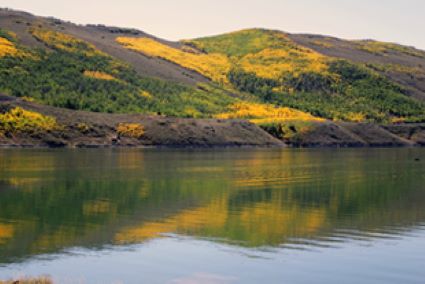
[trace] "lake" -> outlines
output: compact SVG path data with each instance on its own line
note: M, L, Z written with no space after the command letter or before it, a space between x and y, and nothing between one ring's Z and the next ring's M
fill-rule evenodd
M59 283L290 283L425 283L425 149L404 148L400 149L237 149L203 150L115 149L59 150L0 149L0 279L28 276L49 275Z

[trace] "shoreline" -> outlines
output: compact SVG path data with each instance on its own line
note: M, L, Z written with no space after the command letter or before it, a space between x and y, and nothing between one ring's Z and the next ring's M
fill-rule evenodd
M246 120L238 119L207 119L183 118L134 114L118 114L98 113L65 109L39 104L21 99L0 94L0 113L5 113L17 112L13 118L17 121L7 122L8 132L0 132L0 148L201 148L344 148L421 147L425 146L425 123L399 124L383 125L368 123L356 123L327 121L319 122L309 122L308 127L304 128L289 127L290 132L283 131L279 127L267 130ZM32 125L35 116L41 125Z
M282 145L215 145L202 146L190 145L130 145L126 146L120 145L121 146L113 145L87 145L71 146L67 145L58 147L42 145L26 145L4 144L0 146L0 150L17 149L35 149L33 150L42 149L66 149L75 150L82 149L86 150L93 149L151 149L155 150L170 149L196 150L235 149L248 149L246 150L255 149L380 149L417 148L425 148L425 145L421 145L417 144L413 145L344 145L324 145L302 146L284 144Z

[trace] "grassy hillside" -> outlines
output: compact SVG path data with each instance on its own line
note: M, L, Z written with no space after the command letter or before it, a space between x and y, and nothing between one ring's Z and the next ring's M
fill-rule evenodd
M149 38L137 38L119 37L116 41L128 48L150 56L159 57L196 71L200 73L226 88L254 94L263 102L297 109L327 119L359 122L370 121L385 123L394 122L416 122L425 120L423 103L408 96L408 90L366 65L323 55L312 49L299 45L282 32L257 29L253 29L212 37L182 41L182 48L174 48ZM363 50L375 48L376 52L385 52L387 48L396 48L389 44L370 44L362 44ZM406 53L408 48L398 48Z
M318 36L288 34L278 31L259 29L250 29L217 36L182 41L177 43L168 42L135 30L98 26L79 26L54 19L41 18L19 12L0 10L0 92L53 106L98 112L160 114L181 117L243 118L268 127L272 124L282 124L291 121L320 121L324 119L339 121L388 123L397 122L425 122L425 85L422 89L422 73L425 80L425 52L412 48L394 44L371 41L346 41Z
M23 46L15 39L6 37L8 33L3 30L0 34L2 55L0 62L0 92L55 106L76 109L88 110L98 112L119 112L162 113L168 115L196 117L201 116L210 116L221 111L225 106L236 100L214 86L200 86L196 88L181 84L140 76L126 63L119 61L100 51L94 46L86 42L65 34L46 29L35 28L30 31L36 39L46 45L49 49L30 49Z

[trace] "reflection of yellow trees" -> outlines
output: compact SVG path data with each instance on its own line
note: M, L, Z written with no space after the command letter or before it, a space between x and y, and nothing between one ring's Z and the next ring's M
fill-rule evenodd
M206 206L194 209L186 210L178 214L157 222L147 222L140 227L124 229L116 234L115 241L119 243L125 243L138 242L158 237L164 233L184 233L197 234L202 229L214 229L219 230L224 227L228 215L227 204L227 199L221 199L215 200Z
M264 245L278 245L282 243L285 238L305 238L314 235L326 222L326 213L324 209L313 209L301 208L295 205L286 207L281 204L279 199L278 202L262 202L251 207L242 208L240 215L232 216L231 225L234 231L240 231L240 235L245 237L244 241L249 245L253 246Z
M20 187L24 186L31 185L39 183L39 182L43 180L40 178L28 178L22 177L20 178L15 177L8 179L8 184L10 184L12 186L20 186Z
M0 164L1 183L6 185L6 192L9 179L22 177L18 190L9 190L1 200L1 213L4 218L28 221L10 225L0 224L0 242L14 249L13 253L18 253L22 247L31 247L33 253L52 251L70 246L100 244L111 241L121 244L142 242L169 233L206 238L253 247L260 246L278 246L299 239L312 239L329 236L339 229L355 230L366 233L400 223L402 228L409 228L424 220L423 204L424 196L412 189L423 181L414 178L419 176L419 172L401 166L397 180L381 176L376 177L370 170L376 163L388 160L373 156L367 159L359 158L359 152L348 152L342 156L334 151L286 151L276 150L221 153L218 159L215 152L202 152L202 162L190 154L171 151L163 154L136 150L104 152L101 164L114 165L114 173L105 182L99 182L100 176L83 171L71 178L78 177L79 183L63 186L64 180L55 180L52 176L60 176L61 171L72 172L76 163L71 163L66 169L58 162L65 157L46 153L40 155L10 154L6 160L0 151L0 160L8 161ZM44 178L34 187L31 180L32 176ZM83 155L77 155L86 162L93 160ZM37 189L30 192L23 192L29 188ZM43 216L39 217L41 205ZM388 167L399 167L394 163ZM388 168L391 173L396 168Z
M83 237L82 231L75 227L67 226L63 226L55 229L54 231L47 234L46 233L39 236L39 238L35 240L31 244L31 250L36 253L53 248L57 248L64 247L70 245L75 245L74 243L79 237ZM95 228L94 224L91 229L94 230Z
M295 205L287 207L282 205L282 196L275 195L272 202L261 202L251 205L245 204L240 208L229 208L229 196L215 200L205 206L183 211L178 214L156 222L148 222L139 227L125 229L115 235L115 242L120 243L136 243L159 237L165 233L174 233L194 236L218 238L230 241L242 242L246 245L252 246L269 245L279 245L285 238L294 237L308 237L320 230L326 223L326 213L324 209L317 208L313 209L306 209Z
M13 238L15 229L13 228L15 227L9 224L4 224L0 223L0 244L3 244L7 242L7 240Z
M86 201L83 205L83 211L84 215L88 215L88 216L92 215L105 214L113 215L115 211L116 213L116 208L114 204L109 201L105 200L95 200L91 201Z
M29 177L25 175L31 172L43 171L48 172L54 171L57 160L55 155L27 156L23 156L23 154L19 152L0 152L0 160L9 162L5 163L0 163L0 173L5 175L12 172L14 176L6 179L13 185L27 185L34 184L47 178L45 175L42 179L38 176L33 177ZM21 176L22 173L26 176Z
M144 151L141 151L137 149L128 149L121 151L117 151L117 155L116 159L117 167L126 171L127 172L131 170L137 169L139 172L143 172L145 170L144 163L145 155Z

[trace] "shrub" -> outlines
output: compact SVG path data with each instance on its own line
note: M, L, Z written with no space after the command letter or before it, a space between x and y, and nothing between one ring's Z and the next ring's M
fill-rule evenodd
M293 121L275 122L268 122L259 124L260 127L273 136L279 139L284 140L288 142L291 141L295 141L298 136L311 130L314 126L313 122L307 121L303 121L291 120Z
M91 71L86 70L83 74L87 77L96 79L110 81L116 80L118 79L109 74L103 72L95 71Z
M323 119L318 118L311 115L307 113L297 110L285 107L278 107L271 105L245 102L242 102L231 105L228 109L228 112L216 115L216 118L221 119L250 119L254 123L259 124L279 122L296 120L299 121L322 121Z
M7 39L2 37L0 37L0 58L8 55L13 56L14 56L20 53L19 52L14 43Z
M339 75L343 81L345 81L349 83L352 83L358 80L368 79L371 75L370 71L369 71L365 68L360 67L360 66L349 62L345 60L335 60L337 61L332 61L329 65L329 71L333 73L335 73Z
M228 104L236 100L214 84L210 84L207 90L168 81L140 76L131 66L98 51L90 44L67 35L51 31L37 29L34 35L47 44L53 50L35 49L28 50L16 44L18 51L32 56L19 57L8 55L1 58L0 63L0 91L5 94L33 99L37 102L59 107L63 107L71 109L113 113L161 113L165 115L184 117L194 115L204 117L210 117L216 113L222 112ZM188 113L188 109L195 110Z
M11 134L19 132L23 132L32 133L38 131L51 131L55 130L59 128L55 118L43 115L39 113L30 111L24 109L19 107L15 107L0 115L0 132L7 134Z
M81 133L85 133L84 134L89 132L91 128L90 126L85 123L79 123L77 124L77 128Z
M116 128L116 130L119 136L134 138L140 139L143 136L145 132L144 126L140 124L134 123L120 123Z
M214 53L208 54L189 52L171 47L149 38L133 38L119 37L115 40L121 44L130 49L141 52L150 56L163 58L189 69L193 70L217 82L221 82L225 83L227 74L231 67L230 63L227 57L224 55Z
M288 87L296 91L301 92L324 92L328 93L333 91L332 87L335 81L329 76L314 72L308 72L297 75L290 74L284 78L284 84Z

